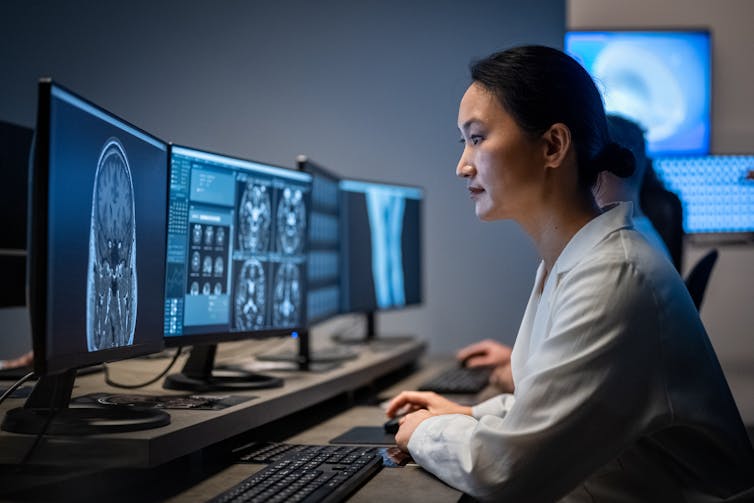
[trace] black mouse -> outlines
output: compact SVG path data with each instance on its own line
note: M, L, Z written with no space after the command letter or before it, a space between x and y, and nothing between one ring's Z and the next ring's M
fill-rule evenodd
M383 426L386 433L392 434L396 434L399 429L399 423L402 416L395 416L384 423Z

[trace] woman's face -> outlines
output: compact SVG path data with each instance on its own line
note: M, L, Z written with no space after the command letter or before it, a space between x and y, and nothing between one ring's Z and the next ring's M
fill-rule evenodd
M541 200L542 190L545 173L544 164L545 147L543 141L527 135L504 109L496 97L478 83L472 83L461 100L458 116L458 126L461 132L464 148L455 174L466 179L470 197L475 202L476 216L483 220L518 219L526 216Z

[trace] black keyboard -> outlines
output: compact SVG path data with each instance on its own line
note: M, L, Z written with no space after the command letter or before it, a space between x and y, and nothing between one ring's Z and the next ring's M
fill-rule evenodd
M443 372L424 382L419 388L421 391L433 391L439 393L450 393L465 394L478 393L488 385L490 376L494 367L488 366L482 367L457 367L451 368Z
M260 449L251 448L241 459L247 462L272 462L267 466L211 500L210 503L244 502L258 502L273 503L280 502L326 503L343 501L382 468L382 459L378 448L328 445L323 446L288 444L259 444Z

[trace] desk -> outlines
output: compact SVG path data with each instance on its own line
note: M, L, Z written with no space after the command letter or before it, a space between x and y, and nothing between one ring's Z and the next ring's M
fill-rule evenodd
M0 433L0 474L0 500L12 486L11 496L21 500L73 501L81 498L114 501L125 500L185 502L207 500L259 469L262 465L232 464L228 458L219 458L212 453L219 446L243 438L266 439L296 443L325 444L332 438L356 425L381 425L385 418L377 402L404 389L411 389L450 362L442 361L412 367L425 347L421 341L364 349L358 358L336 369L319 373L288 372L281 374L287 381L283 388L233 393L252 395L254 399L221 411L170 411L173 423L157 430L79 438L46 436L34 452L33 465L19 472L13 463L32 445L29 436ZM399 486L401 501L457 501L460 494L417 466L385 468L352 496L351 501L374 501L394 497ZM148 379L167 364L167 360L141 359L114 365L111 373L114 378L134 382ZM102 374L80 377L73 396L99 391L123 392L104 385ZM0 408L0 413L22 404L22 400L10 400ZM139 390L140 393L168 393L156 385ZM220 356L239 353L238 347L221 348Z

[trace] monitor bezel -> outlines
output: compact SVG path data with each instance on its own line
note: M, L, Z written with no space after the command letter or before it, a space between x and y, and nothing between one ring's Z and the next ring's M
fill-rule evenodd
M419 244L420 248L419 257L420 273L419 271L420 296L419 300L415 302L408 302L402 305L383 308L377 306L373 309L360 309L344 310L341 303L341 314L366 314L380 312L400 311L409 308L420 306L424 304L426 296L424 281L425 281L425 268L424 264L425 242L424 205L426 201L426 190L424 186L397 183L360 178L342 177L339 182L346 181L412 189L418 189L421 193L419 209L420 233L420 240ZM343 264L341 271L346 267L347 258L347 254L343 254L342 262ZM345 244L346 240L342 238L343 234L341 231L342 248ZM344 189L341 188L339 183L339 190L343 198ZM342 228L345 224L344 220L341 220L340 224Z
M295 327L280 329L265 329L256 331L220 332L212 332L204 334L189 334L169 336L163 331L163 336L165 347L178 347L192 345L208 345L226 342L287 336L301 332L307 327L305 321ZM245 163L253 163L287 171L298 172L294 169L266 162L215 152L208 150L170 142L168 152L169 177L172 173L172 161L173 149L177 148L215 156ZM169 211L170 184L168 184L168 201L166 207ZM308 242L306 239L304 254L308 253ZM311 185L311 175L306 173L310 178L309 182ZM307 214L307 233L309 223ZM165 259L167 269L167 253Z
M713 125L714 117L714 91L715 87L714 78L715 73L714 44L713 31L711 27L699 26L676 27L670 26L624 27L609 26L598 28L582 27L569 29L565 31L563 39L563 49L566 54L566 39L570 33L601 33L632 34L640 33L657 34L693 34L698 33L706 36L709 49L708 57L709 63L709 85L707 91L707 97L709 104L707 122L708 132L707 136L708 140L705 152L673 151L647 152L647 157L661 157L703 155L713 155L714 131Z
M79 100L117 122L135 130L165 147L166 159L169 164L168 143L143 130L49 78L41 78L38 83L38 103L36 128L32 148L33 159L29 175L27 265L27 303L29 310L34 360L34 372L37 377L61 373L73 369L141 356L161 351L165 347L161 338L155 338L155 344L141 344L70 355L48 355L48 328L48 309L47 287L49 278L49 194L51 119L53 88L57 88ZM165 210L165 225L163 236L167 231L167 204ZM160 287L164 290L164 277ZM165 189L169 191L169 182ZM165 193L166 201L169 192Z

